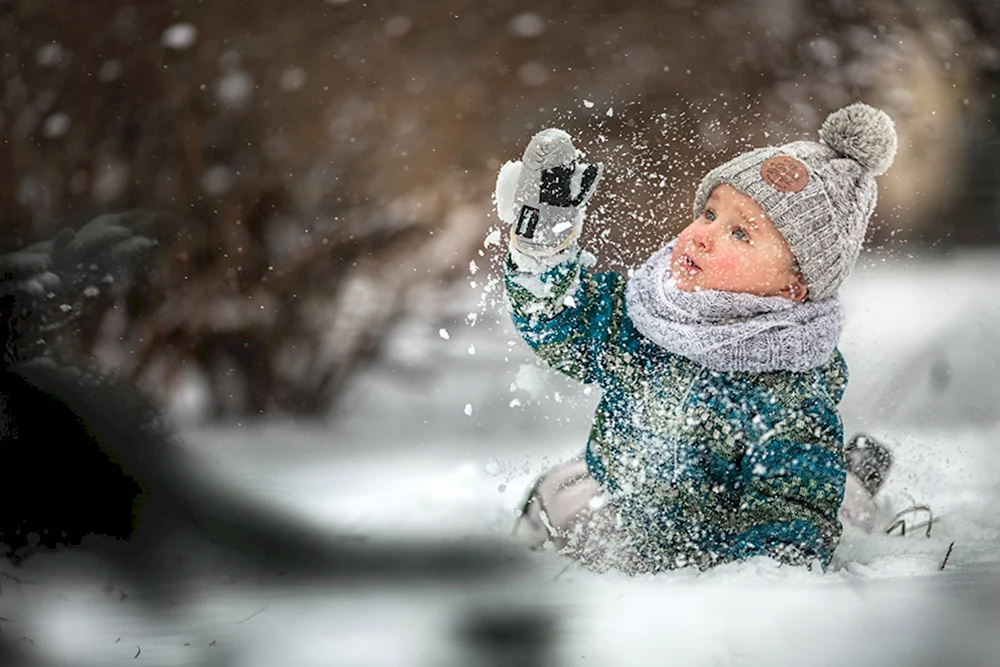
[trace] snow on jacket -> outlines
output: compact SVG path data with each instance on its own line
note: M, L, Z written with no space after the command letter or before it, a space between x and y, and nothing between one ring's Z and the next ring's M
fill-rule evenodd
M514 324L528 345L550 366L582 382L598 384L603 390L586 448L588 471L617 502L646 570L655 571L691 565L702 568L761 555L796 565L817 560L827 568L842 532L837 513L844 495L843 429L837 408L847 381L847 367L838 349L824 365L809 372L718 372L661 348L638 332L625 311L625 277L613 272L593 273L582 267L578 253L566 252L564 261L547 268L522 270L509 253L505 263L505 285Z

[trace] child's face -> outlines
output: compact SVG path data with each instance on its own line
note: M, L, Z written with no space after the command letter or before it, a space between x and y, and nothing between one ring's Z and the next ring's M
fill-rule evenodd
M785 240L755 201L729 184L721 184L713 190L701 214L679 234L672 256L671 270L677 286L681 291L714 290L748 293L763 296L779 296L799 302L804 301L807 295L805 281L797 270L794 258Z

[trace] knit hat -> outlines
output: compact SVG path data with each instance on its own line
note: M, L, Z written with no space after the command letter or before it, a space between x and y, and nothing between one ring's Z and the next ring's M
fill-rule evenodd
M780 146L759 148L738 156L709 172L698 187L694 203L694 214L699 216L714 188L723 183L728 183L754 200L783 235L799 265L808 286L810 300L819 300L833 295L852 270L858 257L877 198L875 177L886 172L893 162L897 147L897 138L893 122L885 112L859 102L830 113L819 131L821 142L797 141Z

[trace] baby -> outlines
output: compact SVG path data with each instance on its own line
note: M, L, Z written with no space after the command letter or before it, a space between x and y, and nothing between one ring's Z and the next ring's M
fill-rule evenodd
M875 178L890 167L898 145L893 123L884 112L858 102L832 113L821 126L821 142L803 141L749 151L708 172L695 192L694 221L627 278L614 272L588 272L578 243L586 206L602 176L602 164L581 164L568 133L550 128L535 135L524 153L511 202L497 201L502 219L512 224L504 278L513 321L528 345L547 363L583 383L596 383L603 391L583 457L553 469L531 491L522 522L537 545L548 541L597 570L613 567L637 574L693 565L702 568L764 555L788 564L828 566L842 534L841 509L849 483L839 405L849 375L838 346L844 318L836 293L855 265L876 200Z

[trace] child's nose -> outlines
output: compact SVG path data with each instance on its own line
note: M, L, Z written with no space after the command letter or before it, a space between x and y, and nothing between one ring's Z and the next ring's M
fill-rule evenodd
M698 225L692 229L692 235L691 237L694 244L704 251L710 251L712 247L712 225Z

